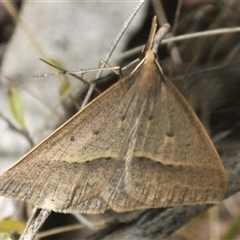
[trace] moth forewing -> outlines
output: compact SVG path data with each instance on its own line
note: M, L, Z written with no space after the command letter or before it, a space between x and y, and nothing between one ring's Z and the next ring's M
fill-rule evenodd
M203 127L188 103L168 78L165 77L151 49L156 29L156 19L154 17L152 27L142 60L132 73L115 84L94 100L21 159L0 177L0 191L1 195L32 203L42 208L62 212L91 213L101 213L110 208L118 212L123 212L147 208L193 204L218 203L223 200L226 189L226 175L220 159L211 141Z

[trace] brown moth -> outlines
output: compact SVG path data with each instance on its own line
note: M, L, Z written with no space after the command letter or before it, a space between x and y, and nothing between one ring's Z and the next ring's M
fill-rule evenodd
M123 78L98 97L28 153L0 177L0 195L19 200L29 202L42 208L60 212L86 213L91 214L103 213L106 209L111 209L117 212L123 212L148 208L156 208L183 205L211 203L218 203L223 200L226 189L226 175L220 159L211 141L203 127L188 103L169 79L164 76L162 69L156 60L152 48L157 25L154 17L152 27L142 60L131 74Z

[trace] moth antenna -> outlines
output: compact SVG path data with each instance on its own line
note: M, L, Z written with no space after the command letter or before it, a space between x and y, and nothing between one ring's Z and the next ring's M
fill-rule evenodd
M63 75L67 73L64 71L60 72L49 73L39 74L34 74L33 77L39 78L43 77L54 76Z
M152 51L156 54L160 44L164 36L169 32L170 28L170 24L166 23L167 24L163 24L159 29L156 34L154 40L153 44Z
M44 77L56 75L66 74L68 71L65 69L59 67L41 58L40 57L40 61L41 61L52 67L56 68L56 69L60 70L60 72L50 73L38 74L34 74L33 77Z
M75 74L75 72L71 72L63 68L57 66L41 58L40 59L40 60L49 65L52 67L53 67L61 71L61 72L52 73L48 74L48 73L40 75L33 75L33 77L45 77L53 75L57 76L58 75L64 74L68 74L74 77L90 87L91 85L91 83L90 83L81 77ZM94 90L99 94L101 94L101 92L95 85L93 89ZM77 72L82 74L84 73L89 72L89 70L85 70L85 72L84 71L83 69L82 72ZM97 70L99 69L95 70L93 71L99 71Z

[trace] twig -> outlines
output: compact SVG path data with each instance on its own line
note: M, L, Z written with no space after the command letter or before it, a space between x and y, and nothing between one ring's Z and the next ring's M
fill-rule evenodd
M144 1L145 0L140 0L139 2L133 10L129 17L128 18L125 22L124 26L123 27L115 39L110 49L105 58L104 62L107 63L109 60L112 54L121 38L130 23L141 7L143 5ZM81 107L82 108L86 105L90 98L94 88L96 84L97 83L95 83L91 85L86 95ZM97 79L99 79L101 77L102 73L102 71L101 71L97 73L96 78ZM106 64L102 65L105 66L105 65Z
M8 119L0 112L0 118L1 118L8 124L10 129L14 130L14 131L19 133L25 137L28 141L31 146L33 147L35 144L33 140L30 135L26 129L20 129L18 128Z
M51 211L45 209L41 209L41 210L34 222L26 231L24 236L23 234L20 239L21 240L33 240L37 233L37 232L43 224L48 217L50 215Z
M231 28L224 28L212 30L210 30L199 32L181 35L180 36L172 37L165 39L162 40L161 44L166 44L170 42L174 42L186 40L193 38L208 36L212 35L225 34L231 33L240 32L240 27L235 27ZM119 55L118 59L126 58L135 54L142 50L142 49L144 45L142 45L133 49L120 54Z

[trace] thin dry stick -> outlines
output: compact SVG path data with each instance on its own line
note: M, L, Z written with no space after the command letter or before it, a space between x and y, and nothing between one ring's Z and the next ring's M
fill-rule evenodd
M160 22L160 25L162 25L168 22L162 3L162 1L156 1L152 0L152 4L153 4L156 11L157 12L157 16ZM172 57L172 58L176 64L180 64L182 62L179 51L178 50L177 46L173 43L172 44L168 44L168 49ZM170 31L170 36L174 36L173 35Z
M190 74L190 71L195 63L198 57L198 55L196 55L193 59L188 66L186 71L185 72L183 79L183 86L185 87L187 82L187 78Z
M20 129L18 128L8 119L0 112L0 118L2 118L8 125L10 129L14 130L14 131L19 133L24 136L31 146L34 146L35 145L33 140L29 133L26 129Z
M225 62L229 62L233 60L234 59L236 58L234 57L237 57L239 53L240 47L240 43L239 43L230 51L225 59Z
M58 233L63 233L68 231L72 231L82 229L85 227L83 224L71 224L71 225L59 227L49 230L39 233L36 236L37 239L50 236L53 235L60 234ZM105 226L105 222L103 221L100 221L92 223L99 228Z
M36 74L32 76L35 77L44 77L51 76L55 75L55 76L64 74L68 74L78 79L90 87L92 82L97 82L97 79L91 79L86 81L86 80L82 78L75 74L85 75L84 74L86 73L103 71L107 71L110 70L116 73L116 74L120 74L117 71L121 70L119 66L115 66L113 67L103 61L101 65L104 64L108 67L85 69L81 69L77 71L70 71L66 69L56 66L53 64L45 60L40 58L40 60L49 65L61 71L59 72L50 73L40 74ZM96 92L100 95L101 91L95 87Z
M76 71L72 71L62 68L55 66L44 60L43 61L55 68L59 70L61 71L59 72L49 73L39 74L32 75L35 77L46 77L54 75L71 74L82 74L82 75L86 73L93 72L104 71L111 70L115 72L115 71L120 69L119 68L118 66L110 67L112 66L101 68L97 68L85 69L81 69ZM86 80L82 79L78 79L82 81L83 80L83 82L90 86L89 82L93 81L91 80Z
M128 18L125 22L124 26L123 27L117 36L112 45L110 49L105 58L106 60L103 62L107 63L109 60L112 54L116 47L122 36L126 30L128 26L139 10L142 6L144 2L144 0L140 0L139 2L133 10L129 17ZM94 88L96 84L97 83L95 83L91 85L86 95L81 107L82 108L86 105L90 98ZM99 79L101 77L102 73L102 71L101 71L97 73L96 78L97 79ZM105 67L105 64L104 65Z
M41 46L38 42L34 35L25 23L23 22L18 13L15 6L9 1L1 1L1 2L7 10L11 16L22 28L24 32L28 38L29 40L39 53L39 54L45 58L46 58L45 54L41 47L39 46Z
M109 67L109 70L111 70L121 77L122 79L123 75L122 72L137 64L139 61L138 57L137 59L134 60L125 66L121 68L121 67L118 66L114 67ZM91 83L97 83L99 79L92 79L88 81ZM108 64L104 62L104 64L108 65ZM101 68L98 68L98 70L101 70ZM104 70L108 68L103 68L103 70ZM117 72L118 70L118 74Z
M34 207L29 218L28 219L27 224L26 222L25 228L19 239L20 240L24 240L24 236L25 236L29 227L32 223L36 214L38 210L38 207Z
M164 44L170 42L182 41L183 40L199 37L207 36L211 35L224 34L229 33L240 32L240 27L235 27L231 28L224 28L212 30L210 30L199 32L187 34L170 38L166 39L161 42Z
M164 36L168 33L170 29L170 25L169 24L165 24L162 26L161 27L156 34L155 39L153 46L153 48L152 48L154 53L156 54L160 44Z
M215 206L214 208L209 209L208 213L209 227L209 240L221 239L220 238L220 230L219 225L220 227L219 212L219 206Z
M173 24L172 29L172 34L175 35L179 19L182 6L182 0L178 0L177 10L176 11Z
M77 75L73 72L71 72L63 68L61 68L45 60L40 58L40 60L49 65L50 65L50 66L62 71L61 73L44 74L42 75L33 75L36 77L45 77L49 75L55 75L66 74L66 73L78 79L84 83L89 86L91 86L91 84L87 81ZM101 92L101 91L95 87L94 89L99 95ZM83 71L81 72L80 73L80 74L85 72ZM85 74L87 71L86 69ZM89 70L88 72L90 72Z
M7 10L11 16L18 24L23 29L24 33L28 38L31 43L40 55L45 59L47 59L47 57L41 46L37 40L34 33L31 31L27 24L23 21L18 13L16 8L13 3L12 3L9 1L1 1L1 2Z
M36 239L38 239L46 237L53 235L54 235L67 232L70 231L78 230L83 228L85 226L82 224L74 224L67 226L59 227L52 229L39 233L36 235Z
M209 35L225 34L237 32L240 32L240 27L234 27L232 28L224 28L212 30L210 30L194 33L186 34L174 37L172 37L162 40L161 44L166 44L170 42L182 41L185 40L198 37L211 36ZM115 59L119 59L126 58L133 55L134 54L138 53L142 49L144 45L139 46L131 50L125 52L121 54L120 53L118 58Z
M29 224L27 224L25 229L19 240L33 240L36 235L38 231L50 214L51 212L50 210L42 209L35 220L33 224L29 227L32 221L32 218L30 222L29 220ZM34 209L35 211L33 216L33 213L31 217L33 217L35 214L37 207Z

